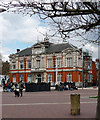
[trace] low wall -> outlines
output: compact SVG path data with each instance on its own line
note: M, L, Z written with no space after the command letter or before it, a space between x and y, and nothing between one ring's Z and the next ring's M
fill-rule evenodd
M26 92L32 92L45 91L50 91L50 84L48 83L27 83L25 84L26 90Z

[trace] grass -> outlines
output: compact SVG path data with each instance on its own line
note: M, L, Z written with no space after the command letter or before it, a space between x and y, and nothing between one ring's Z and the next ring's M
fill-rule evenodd
M98 98L98 96L91 96L88 98Z

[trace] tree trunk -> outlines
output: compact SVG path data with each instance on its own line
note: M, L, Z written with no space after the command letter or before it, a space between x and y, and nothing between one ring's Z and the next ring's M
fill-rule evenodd
M96 116L96 120L100 120L100 62L99 65L99 77L98 84L99 82L98 87L98 94L97 107Z
M96 116L96 120L100 120L100 55L99 50L100 52L100 26L98 29L99 33L98 31L99 40L98 53L99 63L98 67L99 71L99 75L98 86L98 94L97 107ZM100 19L100 16L99 17Z

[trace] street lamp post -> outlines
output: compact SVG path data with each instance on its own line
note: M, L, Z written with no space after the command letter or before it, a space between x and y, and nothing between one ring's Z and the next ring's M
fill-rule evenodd
M26 56L24 56L24 68L25 76L24 81L26 84Z
M55 87L56 78L55 80L56 75L55 77L56 73L56 65L55 56L55 52L53 56L53 61L54 73L54 85Z
M58 83L57 77L58 73L58 69L57 62L57 58L56 60L56 82Z
M84 86L83 85L84 84L84 53L83 53L83 47L85 46L85 44L82 44L82 90ZM87 43L86 43L87 44Z
M55 73L56 68L55 61L54 64L54 86L56 81L55 77L56 71Z
M84 78L83 80L84 76L84 72L83 74L84 70L84 63L83 65L84 61L83 56L84 58L83 52L83 48L82 50L82 88L83 90Z

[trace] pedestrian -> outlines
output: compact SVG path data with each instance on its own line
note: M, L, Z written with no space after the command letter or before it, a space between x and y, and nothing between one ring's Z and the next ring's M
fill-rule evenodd
M68 91L69 89L69 87L67 83L66 88Z
M19 84L19 92L22 98L23 93L22 92L24 87L22 81L20 81Z
M6 87L7 92L8 92L9 86L9 82L7 80Z
M10 86L11 84L11 93L14 89L14 84L11 80Z
M5 81L6 80L2 79L3 91L5 91L6 86Z
M19 88L18 87L18 84L16 82L15 84L15 89Z
M18 84L16 82L15 85L13 83L13 89L15 96L15 97L19 97L19 93Z

